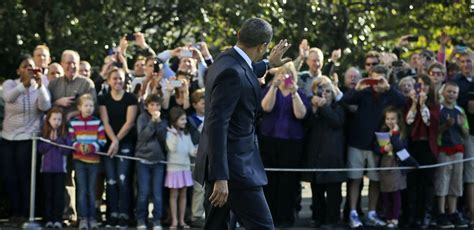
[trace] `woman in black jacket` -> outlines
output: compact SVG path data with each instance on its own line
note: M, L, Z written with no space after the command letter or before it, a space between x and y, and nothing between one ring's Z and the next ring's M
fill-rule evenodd
M335 99L335 87L327 77L323 76L315 80L313 84L314 95L312 99L312 113L309 118L309 129L306 156L307 154L307 168L345 168L344 153L344 123L345 117L343 108ZM316 227L321 224L328 225L333 225L338 223L340 219L340 210L342 198L341 191L341 183L346 180L346 172L312 172L304 175L304 179L311 182L312 196L312 204L313 214L312 218L315 222Z

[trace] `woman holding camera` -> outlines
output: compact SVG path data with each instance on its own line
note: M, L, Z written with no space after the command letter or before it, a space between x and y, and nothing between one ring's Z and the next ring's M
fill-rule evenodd
M440 104L436 101L435 96L434 87L429 77L424 74L419 74L416 78L416 88L410 92L410 99L407 105L409 106L406 110L406 122L408 130L408 151L420 165L428 165L437 163L438 146L437 142L440 114ZM412 171L407 174L407 181L408 205L403 213L405 219L408 225L413 225L424 228L428 227L432 218L432 212L434 196L434 169L422 169Z
M157 94L163 97L163 89L165 85L163 78L163 65L155 56L151 56L146 58L145 63L145 78L142 83L140 90L140 94L142 101L148 96L152 94Z
M163 109L166 110L175 106L179 106L186 110L190 109L190 88L189 83L191 79L189 74L186 72L179 71L176 73L176 77L172 77L168 80L166 80L166 90L164 96L163 105Z
M138 101L135 95L124 90L124 84L125 74L122 69L114 68L107 74L107 82L111 91L98 97L100 116L104 126L108 141L106 148L109 156L102 158L104 165L106 177L106 183L107 207L109 215L107 226L113 227L117 226L126 227L129 219L128 213L130 204L131 183L130 161L113 156L118 155L133 156L136 135L134 125L137 114L137 107Z
M5 116L3 122L3 131L2 136L4 143L2 151L3 173L5 185L10 203L11 211L10 223L21 224L25 221L28 214L31 165L31 157L32 139L40 130L40 125L43 112L47 111L51 106L51 100L50 95L42 79L39 69L35 69L35 65L32 56L26 55L19 58L19 65L16 71L19 78L15 79L7 80L3 83L3 97L5 101Z
M325 76L321 76L314 80L312 87L314 95L311 102L312 108L311 112L308 117L308 125L309 129L306 150L305 166L309 168L346 168L344 153L344 148L345 138L344 134L345 112L343 106L336 100L337 90L329 78ZM339 223L340 219L340 209L342 200L341 185L347 178L346 172L311 172L303 174L303 179L311 183L312 199L312 219L314 222L314 227L329 226L333 227Z
M295 168L300 167L303 151L303 145L304 133L303 120L306 116L309 107L309 103L307 98L303 91L297 88L297 74L294 65L290 62L277 69L272 84L265 89L263 93L265 95L261 103L264 113L260 125L260 147L263 163L266 168ZM288 227L294 224L296 201L299 183L299 174L292 172L267 172L268 183L264 190L275 224L281 227Z

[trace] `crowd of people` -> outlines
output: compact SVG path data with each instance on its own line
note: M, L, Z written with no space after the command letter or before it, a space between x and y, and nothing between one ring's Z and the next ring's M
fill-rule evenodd
M261 157L265 168L338 168L363 169L351 171L297 172L267 171L268 183L263 189L276 227L292 227L301 207L301 181L310 182L312 194L312 227L349 225L352 229L365 226L396 228L400 225L423 228L434 226L449 228L474 226L474 161L456 162L474 156L474 99L472 52L455 49L448 56L449 36L442 34L440 48L435 52L426 49L413 53L407 62L401 58L404 45L408 42L408 35L401 38L400 47L395 47L392 52L366 52L363 69L355 64L344 71L339 64L342 55L340 49L332 51L327 61L321 48L311 47L305 39L299 45L299 54L293 61L268 71L264 78L258 79L262 89L261 106L257 129ZM38 140L37 212L46 228L62 228L65 221L76 222L79 229L135 226L139 229L161 229L162 224L168 225L169 229L202 227L206 200L203 186L192 179L192 167L205 115L205 94L213 89L205 89L206 70L214 62L206 43L201 42L157 53L147 44L144 35L139 33L121 37L117 48L111 49L99 71L95 74L89 62L80 59L79 53L73 50L64 50L59 63L51 63L50 50L46 45L37 45L32 54L19 57L16 78L3 81L2 96L4 107L1 140L1 189L7 196L9 224L17 227L28 217L32 143L36 136L50 141ZM369 178L368 213L361 212L360 197L364 175ZM447 162L443 167L422 169L373 171L365 168L411 166L416 167ZM100 208L105 193L106 215L103 219ZM137 45L138 51L135 55L127 52L129 45ZM347 188L347 199L343 205L342 188L344 181ZM153 204L152 220L148 220L148 208L150 199ZM133 69L128 68L128 61L133 62ZM69 150L56 144L72 146ZM139 159L131 160L121 156Z

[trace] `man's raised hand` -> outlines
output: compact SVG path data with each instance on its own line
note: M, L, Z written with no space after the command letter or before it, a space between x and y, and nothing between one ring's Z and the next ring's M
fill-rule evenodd
M273 47L271 51L268 59L270 64L270 68L278 67L281 66L286 63L291 61L291 58L283 58L283 56L286 52L291 46L292 45L286 41L288 40L284 39L283 39L275 46Z

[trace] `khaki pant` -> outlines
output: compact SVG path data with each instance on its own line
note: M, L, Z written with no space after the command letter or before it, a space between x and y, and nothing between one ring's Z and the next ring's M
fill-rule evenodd
M434 184L436 196L448 196L446 195L461 197L463 193L463 177L462 179L463 171L463 163L456 163L436 168L435 176L435 180ZM448 155L444 152L440 152L438 158L438 163L443 163L455 161L463 159L463 153L459 152L452 155Z
M205 191L203 186L201 184L194 180L193 186L192 205L192 220L201 219L199 218L204 218L204 205L203 207L204 201Z

